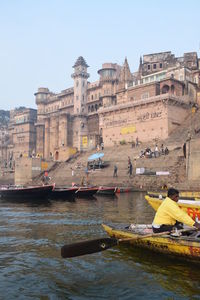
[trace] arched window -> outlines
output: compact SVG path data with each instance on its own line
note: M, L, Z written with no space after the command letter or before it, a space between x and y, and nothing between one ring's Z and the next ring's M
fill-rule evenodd
M168 85L164 85L162 88L162 94L165 94L169 92L169 86Z

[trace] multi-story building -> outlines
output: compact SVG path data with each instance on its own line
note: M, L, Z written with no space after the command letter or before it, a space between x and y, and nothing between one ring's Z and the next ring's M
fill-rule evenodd
M8 150L9 157L8 158L9 160L11 156L13 160L21 156L28 157L32 156L34 154L35 156L36 146L36 130L35 125L37 118L37 110L29 108L25 108L23 107L21 108L15 109L10 111L9 135L10 141L9 140Z
M87 70L88 66L83 57L79 57L73 67L75 71L72 75L74 86L55 94L50 92L48 88L39 88L35 94L37 107L37 117L36 130L37 134L36 153L46 159L53 155L55 159L65 159L69 149L74 148L81 150L91 149L103 141L105 146L111 146L122 141L133 142L137 137L142 141L167 138L172 131L183 122L193 104L200 104L200 79L199 60L196 53L185 53L183 57L176 58L170 51L156 54L145 55L140 60L138 72L131 73L127 59L122 66L106 62L98 72L99 80L93 83L88 82L89 75Z

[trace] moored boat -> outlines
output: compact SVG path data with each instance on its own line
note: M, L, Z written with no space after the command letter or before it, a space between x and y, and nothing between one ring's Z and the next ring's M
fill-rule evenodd
M165 254L175 255L176 256L200 262L200 234L198 231L190 230L182 231L181 235L171 234L167 233L157 234L153 234L149 226L145 225L140 226L138 225L129 229L118 228L114 228L104 224L102 224L104 229L111 238L117 238L121 244L129 244L135 246L144 248Z
M126 193L133 192L136 190L134 188L130 187L121 187L117 188L116 194L117 193Z
M69 201L74 199L75 198L75 194L78 189L78 187L63 188L55 187L51 192L49 197L54 200L58 199L69 200Z
M1 187L0 190L0 197L1 199L12 200L40 200L48 198L49 194L50 194L54 187L54 185L43 185L41 186L13 186Z
M99 187L80 187L76 190L75 195L75 197L82 198L80 197L84 197L86 198L91 197L98 191Z
M112 187L100 186L97 192L97 195L107 195L114 196L117 190L117 187Z
M183 209L194 221L197 217L200 221L200 201L187 200L183 199L179 199L179 201L177 202L180 208ZM156 212L158 208L161 204L163 200L158 198L151 197L148 195L146 195L145 198L147 201Z
M193 200L200 201L200 192L181 191L179 193L179 197L184 199L187 200ZM157 192L151 191L147 191L147 194L151 197L156 197L154 198L158 197L165 198L167 196L167 192L163 191Z

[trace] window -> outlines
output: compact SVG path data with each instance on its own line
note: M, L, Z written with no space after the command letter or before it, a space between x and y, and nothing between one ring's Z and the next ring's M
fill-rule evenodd
M141 99L145 99L149 97L149 93L147 92L146 92L141 95Z
M151 68L151 66L150 65L147 66L148 68L149 71Z
M156 69L156 64L153 64L153 69Z
M160 68L162 68L163 67L161 62L160 64Z
M82 97L82 101L84 102L84 94Z
M183 81L183 75L180 75L180 81Z

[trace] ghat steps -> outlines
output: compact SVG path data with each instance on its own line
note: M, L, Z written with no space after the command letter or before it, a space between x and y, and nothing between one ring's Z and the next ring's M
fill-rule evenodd
M182 149L171 149L168 155L163 155L157 158L145 159L147 158L139 158L140 151L146 148L147 144L141 144L138 148L133 148L129 145L121 145L114 147L107 148L103 150L104 154L103 160L111 162L108 168L102 169L89 172L89 184L93 185L126 186L131 186L137 189L142 189L159 187L164 184L173 185L178 183L184 181L186 176L185 171L185 160L182 153ZM55 169L51 170L49 174L52 179L58 186L68 186L75 182L80 185L83 177L86 179L85 170L87 164L88 158L94 151L89 151L86 153L82 153L76 158L72 159L68 162L60 162ZM139 175L135 175L136 168L140 168L142 167L154 171L170 171L170 176ZM133 175L130 179L128 172L128 156L130 156L133 166ZM113 178L114 164L117 164L118 170L118 177ZM72 167L74 171L74 175L72 178Z
M175 186L182 189L189 189L193 187L199 188L199 181L191 182L187 181L186 172L186 162L183 153L182 147L189 137L194 138L200 136L200 112L199 110L195 113L190 113L181 125L180 127L173 131L168 139L153 141L149 143L141 143L139 147L131 148L131 144L123 145L118 145L114 147L106 148L103 150L104 154L103 160L110 162L110 166L104 169L92 171L89 174L89 183L93 185L107 185L128 186L132 186L136 188L159 188L164 184ZM85 170L89 156L95 152L94 150L84 153L80 153L77 157L72 159L68 162L60 162L55 169L50 172L50 176L52 177L52 181L61 186L71 185L72 181L81 184L82 177L85 177ZM159 148L162 143L169 148L169 155L165 156L163 155L157 158L146 159L144 158L139 158L140 151L145 149L147 147L154 149L157 143ZM142 167L152 171L170 171L170 176L139 175L135 175L135 168L142 168ZM133 166L133 177L129 179L128 170L128 156L130 156ZM113 179L113 172L115 163L118 167L118 177ZM72 167L74 170L74 175L72 178ZM80 164L80 168L76 167Z

